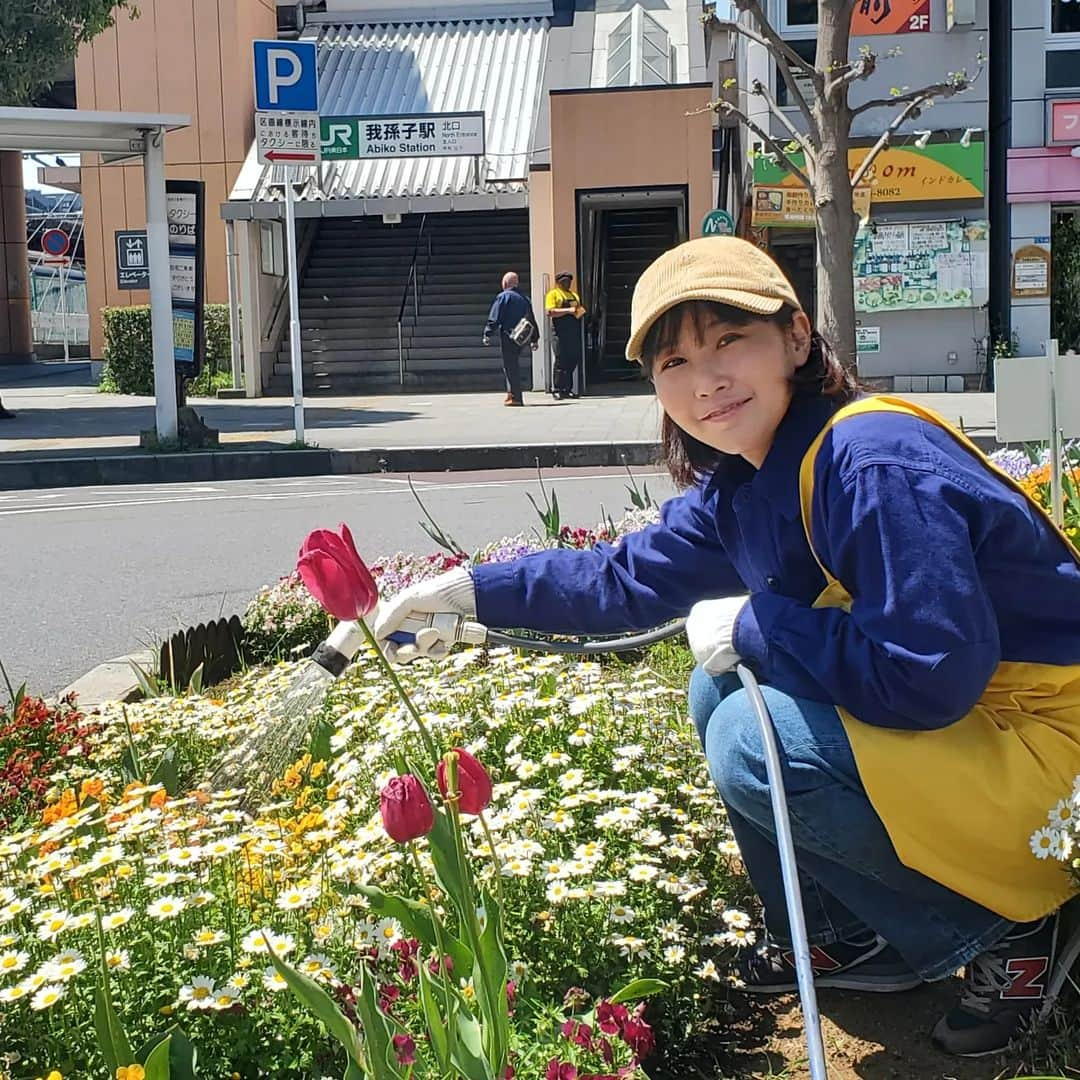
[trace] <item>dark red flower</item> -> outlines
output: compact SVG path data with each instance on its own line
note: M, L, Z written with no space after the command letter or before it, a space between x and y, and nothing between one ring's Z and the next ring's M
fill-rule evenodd
M493 793L492 782L484 766L472 755L463 749L455 748L451 752L457 754L458 806L463 813L478 814L489 805ZM449 797L446 762L444 757L438 763L436 776L438 787L444 798Z
M434 810L429 797L421 781L412 774L394 776L380 792L380 811L384 827L389 836L399 843L406 843L429 833L434 824Z
M627 1008L621 1004L613 1004L607 1001L601 1001L596 1010L596 1022L600 1030L606 1034L613 1035L620 1033L629 1016Z
M403 1066L409 1066L415 1064L416 1060L415 1054L416 1048L414 1040L407 1034L397 1034L393 1036L392 1040L398 1063Z
M557 1058L552 1058L548 1063L545 1075L545 1080L578 1080L578 1075L576 1067L573 1064L560 1062Z
M361 619L374 609L378 601L378 590L373 576L358 554L351 534L346 525L340 524L340 535L330 530L321 529L311 532L302 543L298 557L297 570L308 589L323 608L339 620L350 621Z

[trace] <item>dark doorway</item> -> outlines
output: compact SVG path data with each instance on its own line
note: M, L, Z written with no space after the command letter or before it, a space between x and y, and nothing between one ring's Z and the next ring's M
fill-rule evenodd
M589 384L640 378L640 368L625 361L624 352L630 329L631 300L635 284L646 267L661 254L686 238L686 190L682 188L611 193L578 192L579 251L583 300L589 312L586 321L586 371Z

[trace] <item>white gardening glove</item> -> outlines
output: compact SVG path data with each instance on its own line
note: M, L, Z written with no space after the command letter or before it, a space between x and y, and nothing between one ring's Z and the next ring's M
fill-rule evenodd
M747 600L746 595L726 598L699 602L692 607L686 622L686 633L692 653L707 674L717 676L732 670L741 659L732 645L737 618Z
M476 595L472 575L463 567L458 567L437 577L416 583L386 601L380 601L373 626L373 633L391 663L405 664L421 657L439 659L446 656L455 638L454 633L460 619L476 620ZM415 634L415 644L399 644L386 640L399 629ZM432 623L415 630L409 623Z

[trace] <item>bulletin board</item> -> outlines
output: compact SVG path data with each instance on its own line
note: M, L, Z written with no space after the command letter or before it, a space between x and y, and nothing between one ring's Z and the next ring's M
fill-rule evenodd
M989 222L981 220L964 223L958 221L894 224L876 224L860 229L856 241L854 274L857 312L867 313L896 310L956 309L982 307L989 299Z

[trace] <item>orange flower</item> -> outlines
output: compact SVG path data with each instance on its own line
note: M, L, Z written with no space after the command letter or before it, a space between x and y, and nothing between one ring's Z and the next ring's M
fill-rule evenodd
M156 809L160 809L164 806L168 799L168 793L164 788L155 792L150 801L150 807Z
M66 789L63 793L59 801L45 808L42 814L42 820L48 826L76 812L78 808L73 789Z
M104 781L99 778L91 778L81 781L79 799L80 803L84 801L88 798L92 798L101 801L104 794L105 788Z

